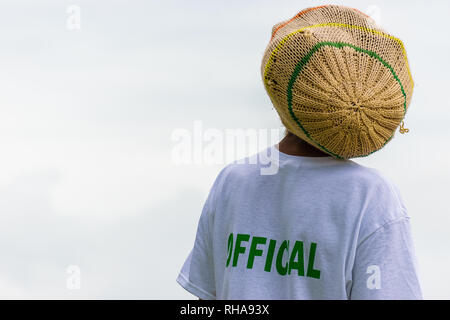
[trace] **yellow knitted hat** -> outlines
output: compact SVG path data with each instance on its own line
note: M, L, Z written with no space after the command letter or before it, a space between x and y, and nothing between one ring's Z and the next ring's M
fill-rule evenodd
M273 27L272 36L264 55L261 68L264 84L272 102L287 130L314 146L335 157L344 159L366 156L382 148L394 135L396 128L401 124L409 105L413 90L413 83L403 43L377 26L374 20L358 10L342 6L328 5L303 10L291 19L277 24Z

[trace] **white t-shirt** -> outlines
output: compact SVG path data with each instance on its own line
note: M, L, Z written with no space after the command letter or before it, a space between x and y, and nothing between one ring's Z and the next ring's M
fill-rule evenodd
M306 157L286 155L273 147L245 160L246 164L236 162L225 167L218 176L210 192L200 217L194 246L178 275L177 282L187 290L201 299L421 299L422 295L417 275L415 254L410 232L409 216L396 187L377 171L360 165L350 160L338 160L331 157ZM271 165L276 164L278 169L276 174L262 174L262 167L268 164L257 159L267 158L270 153Z

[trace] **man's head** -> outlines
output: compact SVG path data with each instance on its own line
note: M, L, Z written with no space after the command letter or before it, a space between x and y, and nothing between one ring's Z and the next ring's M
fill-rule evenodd
M393 136L404 117L410 102L413 90L413 82L403 44L400 40L385 32L369 17L355 9L341 6L330 5L305 9L289 20L277 24L273 27L271 39L264 55L261 69L265 87L281 119L287 130L320 150L338 158L346 159L356 157L366 156L382 148Z

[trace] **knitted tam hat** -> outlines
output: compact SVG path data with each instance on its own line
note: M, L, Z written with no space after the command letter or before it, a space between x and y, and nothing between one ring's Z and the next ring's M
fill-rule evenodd
M328 5L303 10L291 19L277 24L273 27L271 39L264 54L261 70L265 87L275 108L287 130L319 149L337 158L345 159L366 156L380 149L393 137L397 127L401 124L410 103L414 85L402 41L377 26L374 20L358 10L342 6Z

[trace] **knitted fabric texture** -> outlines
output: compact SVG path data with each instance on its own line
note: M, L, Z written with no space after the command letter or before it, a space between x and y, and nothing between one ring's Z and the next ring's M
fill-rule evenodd
M409 106L414 86L403 42L377 26L374 20L358 10L342 6L328 5L303 10L290 20L279 23L273 27L271 39L264 54L261 70L265 87L274 106L287 130L319 149L337 158L345 159L366 156L380 149L393 137L396 130L402 121Z

